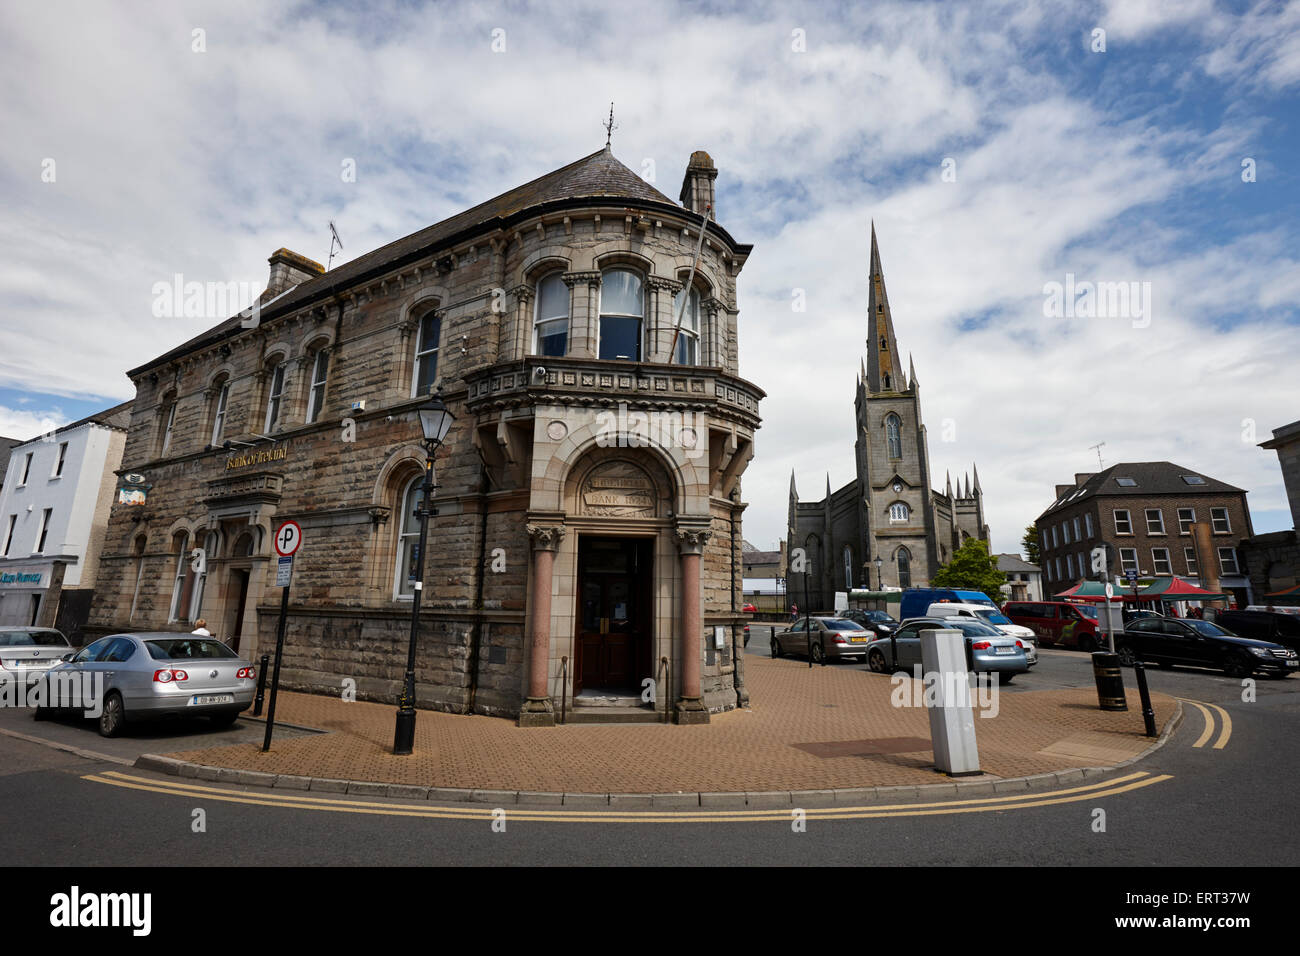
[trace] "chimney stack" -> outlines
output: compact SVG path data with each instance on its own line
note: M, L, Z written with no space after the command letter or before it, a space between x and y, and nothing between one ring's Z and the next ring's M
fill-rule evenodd
M280 248L269 257L270 273L267 288L262 297L263 302L268 301L291 287L323 274L325 270L322 265L299 254L285 248Z
M686 209L700 215L704 215L707 207L712 207L711 221L717 221L714 182L717 176L717 169L710 155L704 151L700 150L692 153L683 181L679 198Z
M1076 473L1074 477L1076 487L1077 486L1081 486L1097 473Z

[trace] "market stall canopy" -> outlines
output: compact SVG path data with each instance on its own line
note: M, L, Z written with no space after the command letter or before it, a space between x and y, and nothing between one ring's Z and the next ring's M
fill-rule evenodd
M1281 603L1285 604L1300 603L1300 583L1281 590L1267 593L1265 597L1272 599L1282 599L1274 603Z
M1075 599L1091 601L1105 601L1105 583L1093 581L1083 581L1062 592L1057 593L1055 597L1059 599ZM1116 588L1117 597L1122 589Z
M1231 594L1211 592L1190 583L1176 576L1159 577L1138 594L1141 599L1159 600L1163 602L1190 601L1210 601L1232 599Z

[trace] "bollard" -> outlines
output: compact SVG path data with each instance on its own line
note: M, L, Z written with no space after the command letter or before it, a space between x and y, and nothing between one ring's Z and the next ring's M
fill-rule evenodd
M1145 737L1156 737L1157 733L1154 715L1146 679L1144 663L1139 659L1135 659L1134 668L1138 687L1145 727Z
M261 716L263 708L265 690L265 686L270 657L269 654L263 654L260 660L260 665L258 669L258 681L253 713L252 716L256 717Z
M1095 652L1091 656L1100 709L1104 711L1127 711L1127 705L1118 655L1107 652Z
M971 705L969 674L963 667L966 656L962 646L968 644L963 634L955 630L922 630L921 641L926 706L928 711L935 765L937 770L951 777L980 774L974 715Z

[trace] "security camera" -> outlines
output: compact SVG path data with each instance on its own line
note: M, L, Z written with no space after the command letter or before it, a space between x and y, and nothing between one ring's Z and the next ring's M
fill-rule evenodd
M540 381L544 380L547 374L547 371L544 367L538 366L533 369L533 376L535 381Z

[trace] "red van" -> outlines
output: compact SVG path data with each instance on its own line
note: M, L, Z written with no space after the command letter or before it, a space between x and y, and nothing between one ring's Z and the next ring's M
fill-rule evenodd
M1091 652L1102 646L1105 640L1099 632L1098 610L1092 606L1065 602L1008 602L1003 608L1003 612L1013 623L1029 627L1038 636L1040 643L1061 646Z

